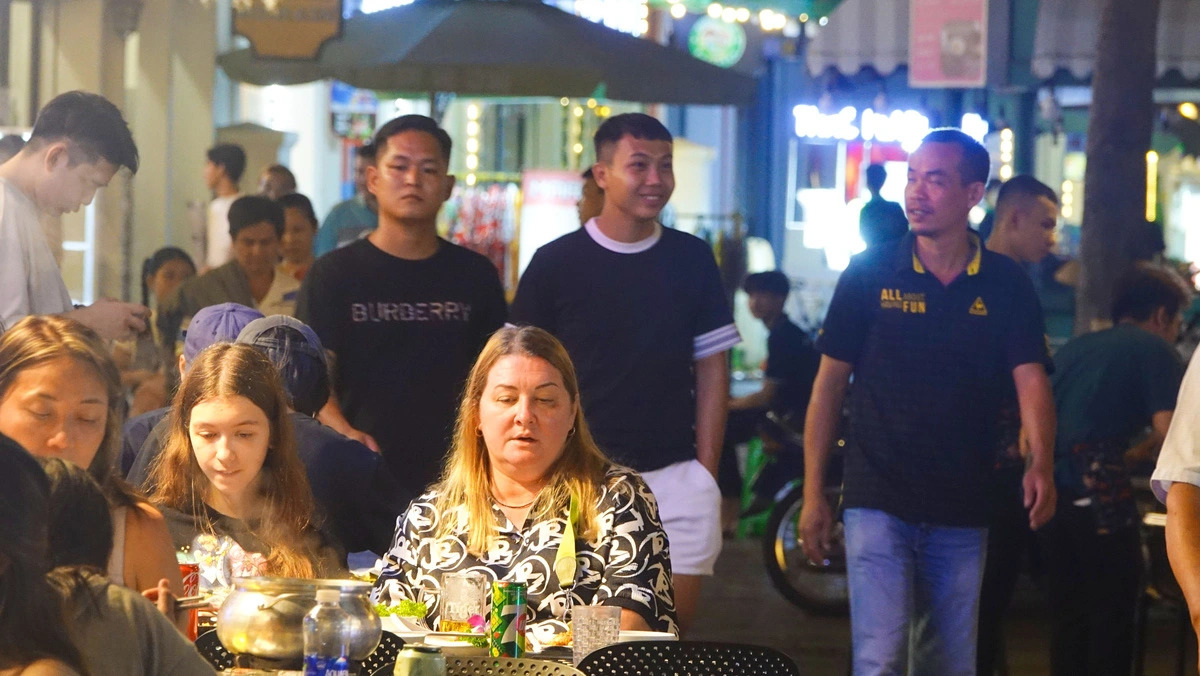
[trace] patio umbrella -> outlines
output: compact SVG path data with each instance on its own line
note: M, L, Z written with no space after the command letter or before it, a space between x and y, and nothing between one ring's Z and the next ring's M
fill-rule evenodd
M534 0L428 0L346 20L342 37L325 43L314 61L257 58L249 48L221 55L217 61L231 78L254 84L294 84L332 77L360 88L395 91L452 92L460 95L581 97L599 94L613 100L671 103L744 104L754 95L754 79L708 64L685 53L616 31Z

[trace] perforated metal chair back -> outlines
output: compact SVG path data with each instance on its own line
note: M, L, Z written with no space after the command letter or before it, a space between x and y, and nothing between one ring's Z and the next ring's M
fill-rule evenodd
M547 660L529 659L497 658L478 656L465 657L447 656L447 676L583 676L583 672L567 664Z
M214 629L199 635L194 645L196 649L218 672L235 666L235 655L229 652L218 639L217 633Z
M741 644L693 641L639 641L612 645L589 654L579 663L579 669L588 676L623 676L631 674L642 676L799 676L799 669L787 655L768 647Z
M405 642L393 633L382 631L380 642L376 648L366 659L362 661L358 673L362 674L371 675L378 673L386 667L391 667L395 663L400 650ZM387 670L383 673L391 674L391 670Z

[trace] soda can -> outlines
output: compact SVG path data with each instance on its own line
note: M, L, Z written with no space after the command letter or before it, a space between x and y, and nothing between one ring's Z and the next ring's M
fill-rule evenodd
M495 581L492 585L492 600L490 613L489 654L493 657L523 658L526 651L526 637L525 633L527 584L523 582Z
M397 657L393 672L394 676L445 676L447 669L446 661L439 648L418 643L404 645Z
M200 591L199 582L200 578L199 569L199 564L195 562L180 562L179 566L183 583L182 596L187 597L198 595ZM197 638L199 613L197 609L188 610L188 624L187 637L194 642Z

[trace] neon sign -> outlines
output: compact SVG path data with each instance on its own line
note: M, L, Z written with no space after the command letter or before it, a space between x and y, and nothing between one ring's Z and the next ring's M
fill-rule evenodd
M928 117L915 110L895 110L887 114L878 113L870 109L859 112L856 108L848 106L833 114L822 114L815 105L796 105L793 110L796 135L803 138L849 141L858 140L900 144L905 151L914 151L931 128ZM968 113L962 117L961 129L980 142L989 130L988 124L978 114Z

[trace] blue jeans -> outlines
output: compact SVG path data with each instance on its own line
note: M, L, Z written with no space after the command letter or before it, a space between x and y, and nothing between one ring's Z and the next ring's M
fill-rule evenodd
M987 538L986 528L948 527L909 523L879 510L855 508L844 511L844 520L851 613L854 676L972 676L975 672L978 608Z

